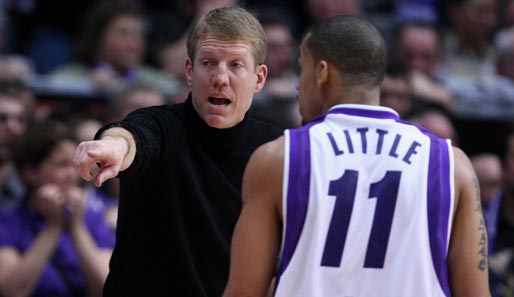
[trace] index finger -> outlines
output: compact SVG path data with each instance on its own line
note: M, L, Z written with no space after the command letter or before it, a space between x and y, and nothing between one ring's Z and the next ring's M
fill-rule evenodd
M94 166L97 166L96 163L101 163L101 160L97 153L95 154L96 149L92 143L93 142L83 142L76 148L73 160L72 161L75 168L79 173L82 178L88 181L90 181L93 177Z

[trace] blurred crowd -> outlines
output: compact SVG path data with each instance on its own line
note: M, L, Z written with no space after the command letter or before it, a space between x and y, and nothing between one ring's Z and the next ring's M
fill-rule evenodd
M322 19L337 14L350 14L362 16L377 26L385 36L389 46L389 65L382 87L381 104L393 108L400 116L452 141L472 158L482 191L482 202L490 243L491 285L493 296L514 296L514 0L261 0L174 0L142 1L0 0L0 295L10 296L16 292L34 296L67 296L78 291L83 295L98 293L106 274L109 255L112 250L116 225L117 182L110 182L98 189L80 180L71 163L72 153L79 141L90 140L101 125L118 120L139 107L183 102L190 90L184 74L187 30L199 15L214 7L240 5L255 13L263 25L268 41L266 64L269 68L266 86L255 98L250 112L256 117L285 129L301 125L296 99L298 44L306 28Z

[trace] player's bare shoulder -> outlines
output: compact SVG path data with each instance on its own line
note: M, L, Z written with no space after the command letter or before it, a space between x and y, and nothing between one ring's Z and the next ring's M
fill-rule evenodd
M261 161L278 161L282 162L284 154L284 144L285 146L284 135L274 140L266 143L260 146L256 151L254 155L258 155L258 157L264 159Z
M465 193L472 197L480 199L478 181L475 173L469 158L461 149L457 147L453 147L455 172L455 181L456 199L459 199L459 196L463 196L461 194ZM455 201L458 203L459 201Z

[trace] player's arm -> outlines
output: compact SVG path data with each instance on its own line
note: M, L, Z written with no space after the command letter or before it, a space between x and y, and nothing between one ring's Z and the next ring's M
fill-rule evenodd
M227 297L246 296L265 296L274 274L281 237L281 212L284 138L282 137L274 141L266 144L257 149L248 162L243 179L243 208L234 232L232 240L230 274L228 283L223 296Z
M455 191L456 197L453 227L450 242L448 258L448 263L449 277L452 295L457 297L462 296L490 296L488 279L487 244L487 237L485 223L483 217L480 200L480 191L477 178L468 157L458 148L454 148L455 164Z

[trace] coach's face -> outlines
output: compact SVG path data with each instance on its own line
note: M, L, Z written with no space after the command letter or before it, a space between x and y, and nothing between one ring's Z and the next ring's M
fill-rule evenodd
M315 62L310 50L307 45L310 34L308 34L301 43L300 48L299 64L300 68L300 77L298 85L297 85L299 105L303 123L307 123L323 112L321 94L319 84L319 63Z
M205 36L198 41L195 61L186 60L186 75L191 87L193 105L200 116L209 126L217 128L228 128L236 125L243 119L251 104L253 95L261 90L264 85L267 74L267 67L263 65L256 65L252 48L249 42L239 41L221 40L211 36Z

